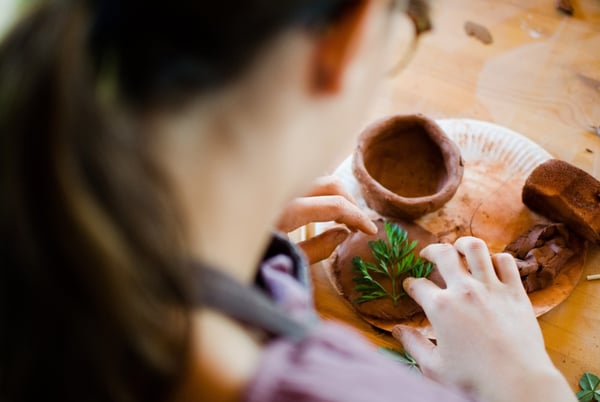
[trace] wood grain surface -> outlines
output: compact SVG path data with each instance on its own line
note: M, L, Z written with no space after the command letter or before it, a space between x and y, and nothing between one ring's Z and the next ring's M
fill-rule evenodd
M555 157L570 162L600 179L600 137L592 128L600 125L600 0L574 0L574 16L567 16L555 10L553 0L530 0L526 2L505 0L454 0L433 2L433 19L435 30L423 37L415 57L405 69L395 76L386 78L380 96L363 124L391 114L422 113L433 118L471 118L492 122L509 128L528 137L543 147ZM600 273L600 247L592 246L589 250L581 280L567 300L539 319L545 338L547 348L556 366L563 372L574 390L578 390L578 379L585 371L600 374L600 281L586 281L586 275ZM377 345L399 347L388 333L373 328L354 313L353 309L334 291L320 263L312 267L316 306L323 318L342 321L356 328ZM465 21L472 21L486 27L494 39L488 46L464 32ZM353 151L354 143L349 141L347 148L342 150L339 161L333 161L332 169Z

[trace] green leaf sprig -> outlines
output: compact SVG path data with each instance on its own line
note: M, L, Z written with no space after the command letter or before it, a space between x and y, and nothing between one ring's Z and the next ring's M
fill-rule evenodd
M399 362L407 367L411 370L416 372L421 373L419 366L415 359L403 348L401 352L394 349L385 347L381 347L377 349L381 353L389 357L393 360Z
M580 402L600 402L600 378L594 374L588 373L584 373L581 378L579 383L581 390L576 395Z
M402 286L402 281L406 276L421 277L427 277L433 269L433 265L420 258L414 256L413 251L417 245L417 241L408 242L408 233L396 224L385 222L385 227L387 242L382 239L368 242L376 263L365 262L358 256L352 259L353 270L356 274L353 280L356 284L354 290L361 295L354 302L358 304L382 298L389 297L396 306L401 297L406 294ZM376 273L384 275L392 281L389 291L372 276Z

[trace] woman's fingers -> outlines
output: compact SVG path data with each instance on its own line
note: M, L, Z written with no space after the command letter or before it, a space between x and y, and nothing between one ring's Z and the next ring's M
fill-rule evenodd
M474 277L479 280L486 283L490 283L497 280L497 278L487 245L483 240L473 237L468 236L459 238L454 244L454 247L464 256L469 270Z
M344 197L339 195L328 196L305 197L294 199L289 205L277 225L278 229L284 232L290 232L309 223L334 221L344 224L353 230L359 230L369 234L376 234L377 228L371 220L360 208Z
M495 268L496 273L501 282L509 286L514 287L523 288L523 286L516 263L513 256L507 253L499 253L492 256L492 261Z
M318 179L310 193L305 197L296 198L290 202L282 214L276 226L278 230L288 233L309 223L334 221L344 225L353 230L359 230L368 234L377 234L377 227L367 215L357 206L356 202L349 192L345 189L340 180L331 176L326 176ZM298 244L306 254L311 264L328 257L342 241L346 239L349 233L347 229L337 227Z
M425 278L416 278L408 277L403 282L403 287L407 294L414 300L428 313L431 304L435 294L441 291L439 287L431 281Z
M425 375L430 369L434 354L435 346L434 344L416 329L405 325L396 325L392 330L393 337L399 341L407 352L414 358L419 365Z
M339 195L345 198L354 204L358 205L356 201L352 195L348 192L340 179L335 176L324 176L319 178L314 182L314 186L311 190L306 196L312 197L316 196Z
M298 243L306 255L310 265L329 257L338 245L346 239L350 233L348 229L341 227L335 227L305 241Z
M440 244L432 244L426 247L420 252L420 256L426 259L436 265L439 272L448 286L464 279L464 277L468 272L462 261L462 259L455 247L449 244Z

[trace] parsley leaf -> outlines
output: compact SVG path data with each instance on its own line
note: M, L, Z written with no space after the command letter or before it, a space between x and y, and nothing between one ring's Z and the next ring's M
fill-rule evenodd
M356 284L354 290L361 294L354 302L359 304L373 300L389 297L396 306L400 298L405 295L402 285L402 281L406 276L421 277L427 277L433 269L433 265L420 258L414 256L413 251L417 245L417 241L408 242L408 233L395 223L384 222L387 241L381 239L369 242L372 254L376 262L370 263L363 261L359 256L352 259L353 270L356 274L353 280ZM391 285L389 291L374 278L374 274L382 275L390 279Z

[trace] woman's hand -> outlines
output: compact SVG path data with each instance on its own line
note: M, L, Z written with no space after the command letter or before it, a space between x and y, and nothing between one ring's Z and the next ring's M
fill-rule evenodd
M457 240L454 245L446 244L430 245L421 251L421 256L436 264L447 285L446 289L442 289L427 279L408 278L403 284L409 295L421 305L430 321L437 338L437 346L414 329L402 326L395 327L392 334L402 342L405 348L418 362L425 376L447 384L460 387L482 401L575 401L574 395L566 381L554 366L545 350L542 334L529 299L523 287L513 257L507 254L496 254L491 258L486 244L482 240L471 237L464 237Z
M314 237L299 243L299 246L303 249L311 264L327 258L341 242L345 240L350 232L347 228L351 230L360 230L369 234L375 234L378 230L371 220L357 205L355 200L345 189L339 180L331 175L317 180L313 189L304 197L294 199L286 208L277 225L277 229L287 233L307 224L315 222L321 222L334 221L345 225L347 227L337 227L326 231Z

